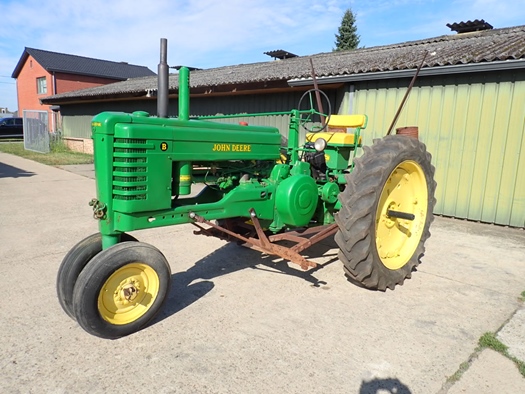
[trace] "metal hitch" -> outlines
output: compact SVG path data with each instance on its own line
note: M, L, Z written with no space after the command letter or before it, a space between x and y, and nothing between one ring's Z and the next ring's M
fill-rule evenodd
M107 218L106 217L106 212L107 208L106 205L95 198L94 198L89 202L89 206L93 206L93 215L94 219L98 219L98 220Z

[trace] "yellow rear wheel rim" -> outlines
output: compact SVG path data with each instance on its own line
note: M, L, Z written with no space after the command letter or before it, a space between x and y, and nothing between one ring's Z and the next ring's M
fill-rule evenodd
M120 268L109 277L101 288L98 299L98 309L102 318L112 324L119 325L129 324L135 321L145 314L152 306L159 292L160 282L159 277L154 269L147 265L142 263L137 262L128 264Z
M422 167L414 161L407 160L400 163L392 172L385 183L380 196L376 214L376 232L375 230L377 252L384 266L392 270L400 269L409 261L415 252L420 241L423 233L427 215L428 201L428 192L426 179ZM414 221L388 216L388 210L411 214L415 216Z

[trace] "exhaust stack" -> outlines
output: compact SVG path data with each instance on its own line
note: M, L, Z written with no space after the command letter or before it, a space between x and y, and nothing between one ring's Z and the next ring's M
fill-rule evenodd
M160 118L168 118L169 86L169 68L167 62L167 38L161 38L160 55L160 61L158 67L158 84L157 107L157 116Z

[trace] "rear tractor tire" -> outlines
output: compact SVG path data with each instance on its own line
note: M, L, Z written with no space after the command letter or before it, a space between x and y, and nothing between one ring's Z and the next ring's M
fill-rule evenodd
M434 196L436 185L434 178L435 170L431 163L431 157L423 143L412 137L393 135L375 141L371 147L364 147L364 155L355 160L354 170L346 177L347 184L345 189L339 196L342 206L336 217L339 229L334 239L340 248L339 257L344 265L345 272L350 281L369 289L385 291L387 288L394 289L396 285L402 285L405 279L411 277L411 273L419 264L424 251L424 244L430 235L429 228L433 218L433 209L436 201Z
M73 308L77 322L86 331L91 334L102 338L115 339L131 334L141 329L149 323L160 310L169 293L171 277L171 272L169 264L163 254L153 246L139 242L123 242L104 250L95 256L86 266L80 274L74 288L73 299Z

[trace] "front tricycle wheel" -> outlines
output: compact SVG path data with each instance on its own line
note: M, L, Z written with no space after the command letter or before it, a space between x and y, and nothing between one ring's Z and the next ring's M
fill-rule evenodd
M74 287L78 277L84 268L92 258L102 251L102 235L99 233L95 233L76 244L66 255L62 261L57 274L56 289L59 302L62 308L71 318L75 319L72 303L73 293ZM129 241L138 241L132 236L123 232L120 237L120 242Z
M424 250L424 243L430 235L429 228L433 219L434 197L436 184L434 180L435 169L431 164L431 155L427 152L424 144L414 138L395 135L374 141L372 147L365 147L363 156L355 160L354 170L347 177L347 187L339 196L342 207L335 219L340 227L335 239L340 248L339 256L344 265L345 271L350 280L370 289L386 290L404 282L418 264Z
M83 329L91 334L104 338L113 339L128 335L141 329L159 312L169 292L171 272L168 262L159 250L148 244L137 242L124 242L104 250L93 258L82 271L75 285L73 297L73 307L77 321Z

